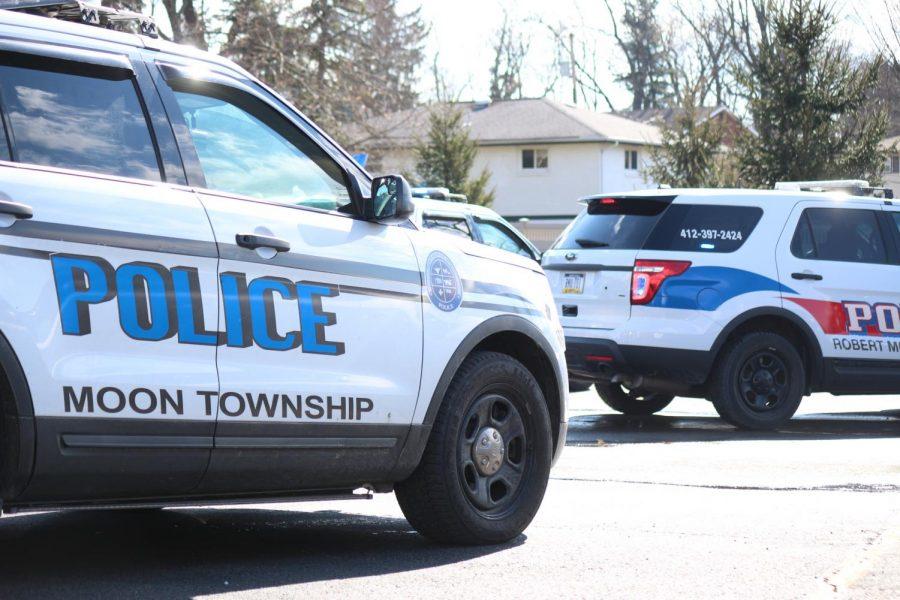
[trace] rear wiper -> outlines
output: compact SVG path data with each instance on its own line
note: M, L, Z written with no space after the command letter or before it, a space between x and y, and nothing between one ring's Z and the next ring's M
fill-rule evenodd
M600 248L607 247L610 245L605 242L601 242L588 239L576 239L575 242L583 248Z

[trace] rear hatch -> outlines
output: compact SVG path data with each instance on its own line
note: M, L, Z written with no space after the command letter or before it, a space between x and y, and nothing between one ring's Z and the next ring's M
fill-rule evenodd
M618 327L631 316L631 286L632 272L636 256L662 214L673 200L673 196L598 196L586 200L587 207L566 229L551 249L544 254L542 263L551 285L563 327L611 329Z

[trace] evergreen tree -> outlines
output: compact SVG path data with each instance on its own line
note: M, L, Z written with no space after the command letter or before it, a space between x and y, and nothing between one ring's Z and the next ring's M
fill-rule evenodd
M675 187L719 187L730 183L727 168L730 157L721 150L723 134L721 127L711 119L700 120L694 94L689 92L682 101L682 106L671 124L662 128L662 145L651 152L652 162L646 173L654 182Z
M398 0L366 0L365 7L368 21L363 30L360 50L356 59L360 64L369 88L362 104L370 115L378 115L413 108L418 100L418 94L415 90L416 72L424 57L424 41L430 31L421 15L421 6L408 13L401 13L398 9Z
M291 84L297 75L293 70L294 66L299 59L298 52L300 47L297 30L284 22L289 14L290 0L233 0L224 16L225 21L230 24L229 31L222 49L222 54L239 64L268 85L292 97Z
M343 124L358 124L368 117L411 107L417 99L414 89L416 70L422 59L422 42L427 33L418 10L403 14L397 13L396 0L313 0L298 10L290 0L231 0L225 15L229 28L222 54L234 60L284 95L327 131L334 133L340 141L346 142Z
M452 192L465 194L471 203L488 207L494 200L494 191L487 189L490 179L490 172L485 168L473 181L468 178L477 154L477 146L470 137L463 121L463 112L450 105L440 105L432 110L429 115L429 129L427 137L415 149L417 161L416 169L421 185L436 187L447 187Z
M779 180L799 180L861 178L877 183L884 165L884 153L878 149L878 142L884 137L887 121L885 112L881 109L873 110L867 101L877 82L881 61L859 65L851 58L847 46L834 42L833 33L837 21L830 4L822 0L789 0L784 6L771 0L765 6L768 16L768 33L755 41L754 61L749 61L737 78L745 89L755 131L739 136L736 150L741 178L747 186L770 187Z

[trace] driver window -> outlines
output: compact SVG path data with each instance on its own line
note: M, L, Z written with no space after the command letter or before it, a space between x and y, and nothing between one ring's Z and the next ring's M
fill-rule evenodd
M349 195L341 168L324 151L279 113L248 94L224 86L205 84L200 86L192 82L183 86L173 85L175 97L191 135L209 189L221 191L284 204L335 210L349 203Z
M803 211L809 223L815 248L814 258L820 260L867 263L887 263L887 255L878 224L875 211L863 209L823 208L810 208Z

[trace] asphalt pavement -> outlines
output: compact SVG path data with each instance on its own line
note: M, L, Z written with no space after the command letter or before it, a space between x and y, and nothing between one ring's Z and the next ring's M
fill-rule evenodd
M775 432L743 433L723 424L703 400L679 399L657 417L627 418L604 409L592 391L573 395L570 432L565 453L553 472L544 504L534 523L513 543L495 547L461 548L434 545L411 530L391 494L368 500L136 511L98 511L12 515L0 518L0 598L106 597L125 598L288 598L305 597L550 598L900 598L900 397L859 398L821 396L806 400L794 422Z

